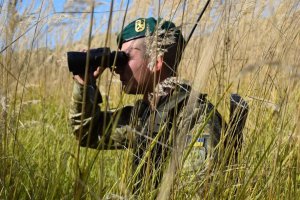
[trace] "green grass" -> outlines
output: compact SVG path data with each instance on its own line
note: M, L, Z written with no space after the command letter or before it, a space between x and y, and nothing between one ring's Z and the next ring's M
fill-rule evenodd
M132 155L130 150L108 151L102 151L88 150L83 147L80 151L80 160L77 161L75 154L78 145L70 130L68 123L68 101L62 101L59 97L64 92L59 90L45 97L45 90L34 88L27 92L24 98L21 113L17 123L15 117L18 112L19 105L17 100L16 110L9 109L8 127L6 131L6 141L2 140L1 166L1 199L67 199L74 198L76 180L80 177L80 184L83 188L83 198L94 199L109 194L114 194L122 196L130 194L127 185L130 181L130 159ZM210 174L206 174L200 179L196 177L191 179L178 177L172 191L172 198L177 199L195 198L216 199L295 199L300 194L299 155L299 144L296 137L297 122L294 117L294 113L297 109L297 105L286 100L278 113L267 108L260 102L251 104L248 125L245 130L245 142L240 156L238 165L227 167L221 164ZM298 91L292 91L287 94L287 99L300 102ZM87 158L87 164L82 161ZM36 100L33 104L30 100Z

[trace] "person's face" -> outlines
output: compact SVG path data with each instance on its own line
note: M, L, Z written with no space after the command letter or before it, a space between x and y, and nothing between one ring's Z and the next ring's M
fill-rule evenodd
M124 91L129 94L143 94L148 91L148 87L152 84L151 79L151 71L147 66L149 61L145 57L145 47L143 43L143 39L138 39L134 40L123 43L121 50L128 54L128 63L124 66L122 66L116 69L116 73L120 75L120 79L122 83Z

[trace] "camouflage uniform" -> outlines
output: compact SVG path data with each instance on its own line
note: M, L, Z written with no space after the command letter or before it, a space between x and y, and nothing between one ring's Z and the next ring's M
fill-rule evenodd
M191 89L189 85L179 82L176 77L170 77L157 85L155 92L149 95L150 102L157 102L150 105L140 100L136 102L134 106L126 106L115 111L102 112L97 104L93 113L94 96L98 92L98 97L95 103L98 104L102 102L101 96L95 84L87 85L86 103L84 109L84 114L82 114L83 90L83 86L75 81L73 90L72 101L70 112L70 118L73 132L79 141L81 146L100 149L121 149L133 147L134 159L134 167L138 166L143 158L147 164L143 165L137 176L137 182L141 181L147 166L151 166L148 170L155 170L150 172L155 175L154 182L155 188L160 181L162 173L161 169L172 149L174 138L181 131L177 129L183 124L189 121L187 137L188 145L193 137L197 135L197 137L185 166L187 170L198 170L199 164L209 155L209 149L215 147L219 140L220 136L222 122L222 118L212 105L206 100L205 95L199 95L197 104L193 112L188 115L187 119L183 119L182 112L188 100ZM143 156L150 149L151 152L147 159ZM206 119L212 113L211 118Z

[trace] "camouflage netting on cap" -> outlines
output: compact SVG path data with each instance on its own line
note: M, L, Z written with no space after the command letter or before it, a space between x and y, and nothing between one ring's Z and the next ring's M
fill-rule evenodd
M180 30L176 27L174 23L169 21L166 21L160 18L157 21L155 18L151 17L149 18L139 18L128 24L118 36L117 40L118 46L121 49L123 43L127 42L128 41L140 38L145 37L150 34L150 35L154 34L156 30L158 30L157 34L158 34L160 38L164 38L167 34L170 31L174 33L173 36L176 42L180 41L184 43L184 40Z

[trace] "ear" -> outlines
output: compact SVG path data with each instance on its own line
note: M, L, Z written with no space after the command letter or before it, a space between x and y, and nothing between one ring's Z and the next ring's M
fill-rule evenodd
M162 69L163 65L163 56L158 56L156 60L156 64L154 68L152 69L155 71L160 71Z

